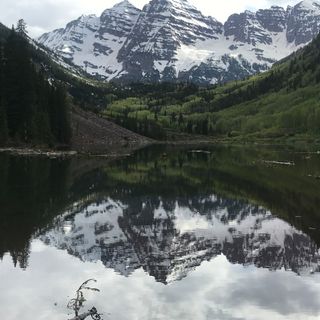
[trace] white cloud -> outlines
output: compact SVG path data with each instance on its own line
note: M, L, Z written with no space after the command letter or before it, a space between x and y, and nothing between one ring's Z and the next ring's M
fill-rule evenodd
M43 319L58 320L67 318L66 302L73 296L76 289L85 279L94 278L98 280L96 285L102 292L86 292L85 296L88 300L84 305L89 308L95 305L104 315L104 319L130 320L168 319L201 320L208 319L231 320L262 320L266 319L281 320L295 319L314 320L319 319L320 307L318 302L320 298L320 278L316 275L312 277L298 277L292 272L281 271L271 272L266 269L231 264L225 256L219 256L208 262L204 262L184 279L167 286L157 282L141 268L137 270L129 277L124 277L118 274L112 269L105 268L101 262L94 263L84 262L70 255L65 251L46 246L37 239L32 243L29 267L24 271L13 266L10 256L6 254L0 266L1 286L6 290L0 290L0 319L21 319L28 320Z
M29 31L31 36L37 36L44 32L57 28L64 27L70 21L84 14L94 13L100 15L103 10L116 4L119 0L65 0L0 0L0 21L8 26L12 25L20 18L25 19L29 26ZM241 1L237 0L228 0L224 2L220 0L188 0L194 5L202 11L206 15L211 15L223 23L230 14L243 11L247 9L255 10L259 8L266 8L272 5L279 5L286 6L289 4L295 4L299 0L245 0ZM133 4L140 8L149 1L146 0L130 0Z

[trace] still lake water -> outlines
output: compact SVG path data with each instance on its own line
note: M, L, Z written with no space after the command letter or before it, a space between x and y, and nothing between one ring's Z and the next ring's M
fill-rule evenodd
M283 149L252 149L217 147L201 150L156 147L140 151L128 158L109 162L102 159L76 159L62 160L0 156L0 319L13 320L69 319L72 315L65 305L83 281L93 277L98 281L96 285L101 291L86 294L88 309L94 306L104 314L103 319L120 320L179 320L235 320L320 319L320 153L306 153Z

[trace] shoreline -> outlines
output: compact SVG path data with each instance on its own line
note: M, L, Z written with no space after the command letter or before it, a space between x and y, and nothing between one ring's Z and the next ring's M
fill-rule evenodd
M91 148L78 148L71 145L69 150L61 150L40 146L31 146L25 145L17 146L7 145L9 146L0 147L0 154L6 154L15 156L36 157L45 157L50 159L67 158L79 157L84 158L88 157L105 158L117 158L122 157L129 156L136 151L150 146L157 143L148 141L149 142L141 143L122 145L117 146L113 144L108 146L104 145L103 147L99 145L91 144Z
M48 149L35 148L25 147L3 147L5 148L0 148L0 154L5 154L21 156L42 156L50 158L71 157L78 155L78 152L73 150L67 151L60 151Z
M106 158L110 159L130 156L135 152L142 149L158 145L159 146L195 147L200 146L215 146L219 145L223 146L238 147L290 147L296 149L312 151L311 149L316 150L316 153L320 153L320 143L297 141L296 142L285 140L280 141L260 140L244 140L242 141L230 139L207 139L198 137L198 139L162 141L152 140L147 140L142 143L132 143L124 145L116 145L114 144L102 147L98 145L92 144L90 149L74 148L70 145L70 150L60 150L38 146L10 146L0 147L0 154L6 154L18 156L33 157L45 157L50 159L80 157L87 157Z

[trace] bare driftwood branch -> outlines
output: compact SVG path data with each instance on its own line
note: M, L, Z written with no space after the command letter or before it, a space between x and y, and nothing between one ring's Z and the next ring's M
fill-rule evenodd
M96 308L94 307L89 311L87 312L77 316L69 320L83 320L90 316L94 319L98 320L102 318L101 317L97 312Z
M92 314L89 312L85 312L87 313L84 313L69 320L83 320L90 316Z
M100 290L96 288L89 286L90 281L91 282L98 282L94 279L89 279L84 282L81 285L77 290L76 293L76 297L70 300L67 306L67 308L73 310L75 314L75 317L69 320L83 320L90 316L91 316L92 319L97 320L101 320L101 316L97 311L95 307L91 307L93 308L87 312L80 314L79 313L80 309L84 307L84 303L86 300L84 297L84 290L89 290L93 291L100 292Z

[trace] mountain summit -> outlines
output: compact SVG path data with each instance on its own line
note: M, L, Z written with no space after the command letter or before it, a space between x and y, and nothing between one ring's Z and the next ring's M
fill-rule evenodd
M320 32L320 2L311 0L306 0L286 9L275 5L268 9L262 9L255 12L248 11L230 16L225 24L204 15L186 0L153 0L141 10L132 5L129 1L125 0L111 8L104 11L100 17L93 15L83 16L71 22L63 29L58 29L41 36L38 41L82 68L90 74L104 80L135 81L192 81L199 84L206 84L243 78L249 75L269 69L277 61L310 42Z

